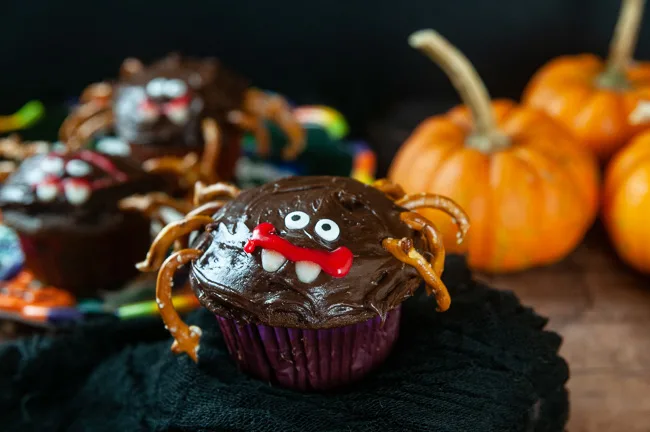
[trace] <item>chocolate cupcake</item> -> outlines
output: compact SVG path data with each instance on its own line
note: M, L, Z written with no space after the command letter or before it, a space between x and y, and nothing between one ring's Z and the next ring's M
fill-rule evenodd
M432 195L405 196L402 189L385 181L376 182L374 187L344 177L292 177L239 193L218 183L198 191L197 202L202 205L181 221L168 225L157 237L145 261L138 266L144 271L159 271L157 297L162 316L175 340L172 349L176 352L185 352L197 361L201 329L185 326L170 304L171 278L176 270L190 263L190 282L201 304L215 314L232 357L243 370L266 381L301 390L322 390L344 385L360 378L379 365L389 354L398 334L402 302L414 293L424 278L430 292L436 295L439 310L446 310L451 302L440 276L444 263L444 249L437 231L426 219L410 210L422 207L433 207L447 212L459 223L461 239L469 227L464 212L448 198ZM178 251L162 263L171 244L203 226L206 230L186 249ZM227 192L233 199L224 204L223 195Z
M206 148L204 175L208 182L214 179L232 180L235 164L241 153L240 144L244 131L252 131L256 136L261 153L267 153L270 143L263 120L267 119L277 123L289 138L290 144L286 151L287 158L294 158L304 146L304 133L283 98L250 88L248 80L230 71L215 59L194 59L172 54L148 66L133 58L124 61L119 79L114 83L104 82L90 86L81 97L82 104L64 122L60 131L60 140L75 146L83 146L97 133L113 133L117 136L98 139L98 150L114 154L128 154L142 162L161 157L183 156L191 152L200 153ZM216 133L214 124L219 125L220 147L209 149L208 141Z
M134 264L147 249L150 242L150 222L139 214L122 212L117 205L122 198L135 194L155 191L161 186L160 178L143 172L137 163L125 158L108 156L87 149L75 152L63 153L55 152L33 156L25 160L0 188L0 206L5 224L17 232L25 258L25 268L43 283L67 290L80 296L93 294L97 291L115 289L135 275Z

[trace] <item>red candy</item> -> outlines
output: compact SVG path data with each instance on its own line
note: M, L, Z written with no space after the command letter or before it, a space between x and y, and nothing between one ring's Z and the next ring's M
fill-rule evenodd
M353 260L353 253L347 248L342 246L333 251L319 250L295 246L287 240L277 235L275 228L271 223L261 223L253 231L252 236L247 242L244 247L244 251L249 254L254 252L257 247L274 251L281 254L289 260L294 262L305 261L313 262L319 265L323 271L331 276L338 278L344 277L349 273Z

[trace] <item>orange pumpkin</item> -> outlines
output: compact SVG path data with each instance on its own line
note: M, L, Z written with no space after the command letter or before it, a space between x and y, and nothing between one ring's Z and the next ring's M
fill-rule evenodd
M607 168L604 183L602 218L617 252L622 259L640 271L650 273L650 225L647 218L650 213L650 130L637 136L622 150L614 157Z
M524 92L523 103L543 110L569 128L583 145L595 152L601 160L606 160L634 135L650 125L650 63L635 63L631 62L643 10L643 0L624 0L607 61L603 61L594 55L586 54L556 58L541 68L534 76Z
M449 196L468 212L472 225L466 243L469 263L473 268L493 272L513 271L553 262L562 258L579 243L595 218L598 205L598 166L593 156L576 144L572 135L562 126L542 112L504 100L491 103L486 89L468 60L442 37L431 29L412 34L410 44L422 50L445 70L467 106L456 107L446 114L434 116L424 121L401 147L390 169L389 178L400 185L409 193L428 192ZM454 245L455 227L435 211L422 210L422 214L435 223L445 236L445 245L453 252L466 252Z

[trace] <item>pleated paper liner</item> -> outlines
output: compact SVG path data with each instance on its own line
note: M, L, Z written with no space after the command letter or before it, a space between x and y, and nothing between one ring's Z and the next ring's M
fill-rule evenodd
M399 333L401 305L387 314L385 322L378 316L367 321L343 327L316 330L278 327L252 324L240 324L233 320L216 316L230 355L242 371L268 382L301 391L325 390L346 385L360 379L381 364L390 353Z

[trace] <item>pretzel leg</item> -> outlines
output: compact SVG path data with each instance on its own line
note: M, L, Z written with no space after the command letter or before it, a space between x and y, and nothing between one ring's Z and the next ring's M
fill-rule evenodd
M195 249L184 249L171 255L163 264L158 274L156 290L156 301L162 318L167 329L174 339L171 349L175 354L186 353L191 357L194 362L198 362L198 356L200 345L201 328L194 326L188 326L182 319L174 307L172 299L173 278L178 268L196 259L201 256L202 251Z
M187 214L188 217L197 216L212 216L224 206L228 201L219 200L217 201L211 201L197 207L188 213Z
M211 183L217 181L217 165L221 151L221 147L220 132L216 121L210 118L205 118L202 123L202 127L204 142L204 150L201 158L200 167L200 176L202 180Z
M234 199L241 193L240 189L233 185L228 183L220 182L207 186L200 182L195 183L194 198L194 204L196 207L223 197Z
M373 187L384 193L394 200L398 200L404 197L406 194L401 186L393 183L387 179L380 179L373 182L372 187Z
M257 147L257 151L258 155L265 157L269 155L270 151L270 139L268 131L262 119L254 115L237 110L238 111L231 111L228 116L228 119L234 124L245 130L249 131L254 135Z
M382 241L382 246L397 259L402 262L415 268L418 272L425 282L429 295L434 294L438 305L437 310L441 312L447 311L452 301L445 285L430 263L419 253L415 249L409 239L401 239L387 238Z
M423 232L427 241L428 248L432 255L430 262L436 274L441 275L444 269L445 257L446 255L443 241L440 234L432 223L422 216L413 212L404 212L400 214L401 220L414 230Z
M201 228L213 222L211 218L207 216L192 216L166 225L158 234L151 246L144 261L135 266L142 272L150 272L157 271L163 263L167 253L176 240L180 239Z
M76 150L84 146L88 139L98 132L113 125L113 116L111 108L95 101L91 101L79 107L64 120L59 130L59 140L64 143L69 150Z
M94 101L105 104L109 102L113 94L113 88L109 83L105 82L100 82L93 84L89 85L82 93L79 99L81 103L86 103Z
M269 95L257 89L249 89L246 95L243 110L261 120L268 119L278 125L288 138L288 145L283 150L283 158L287 160L293 160L304 150L305 144L305 132L303 126L297 121L285 99L277 95Z
M470 227L469 221L469 217L461 207L451 199L440 195L425 193L420 193L416 194L408 194L394 203L409 210L414 210L422 208L429 208L443 211L450 216L458 227L457 240L459 244L463 241Z

